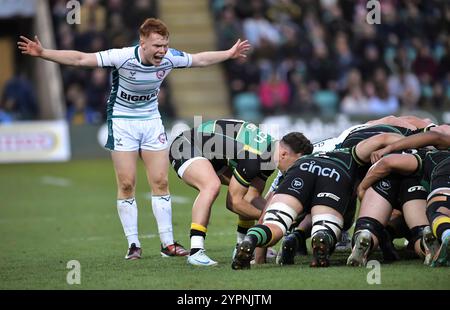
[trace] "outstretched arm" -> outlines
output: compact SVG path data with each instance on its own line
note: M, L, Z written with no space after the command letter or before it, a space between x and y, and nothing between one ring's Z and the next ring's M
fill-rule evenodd
M203 67L219 63L229 59L233 59L241 57L245 57L251 46L246 39L244 42L239 39L230 49L223 51L210 51L198 53L192 55L192 67Z
M364 162L369 163L370 161L372 152L373 152L404 138L402 135L394 133L383 133L385 134L380 134L369 138L362 141L357 144L355 149L357 157Z
M37 36L35 36L33 41L24 36L20 36L21 41L17 42L19 48L23 54L29 55L35 57L39 57L43 59L55 62L60 64L67 65L75 66L94 67L98 66L96 57L94 53L85 53L77 51L71 50L56 50L46 49L42 47L42 45Z
M419 163L418 162L416 156L409 154L391 154L388 156L384 157L380 160L371 166L366 175L359 185L358 188L358 196L361 200L366 190L373 184L377 181L385 177L393 172L397 172L403 174L410 174L414 173L417 169Z
M412 148L418 148L433 145L440 149L445 149L450 147L450 135L445 134L435 131L428 131L428 132L412 135L404 138L386 146L384 148L372 153L371 160L373 163L377 161L386 154L401 150Z

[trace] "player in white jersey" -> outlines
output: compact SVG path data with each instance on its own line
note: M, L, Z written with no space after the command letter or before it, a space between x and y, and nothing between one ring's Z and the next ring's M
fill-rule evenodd
M112 68L112 88L107 104L108 139L105 147L110 148L117 181L117 208L124 232L128 240L128 250L125 259L137 259L141 257L141 246L138 237L137 218L138 214L135 196L136 174L136 164L138 156L142 158L146 169L148 181L152 191L152 207L157 223L161 241L161 256L185 256L189 253L173 239L171 199L168 186L168 142L158 109L158 94L161 83L173 68L203 67L219 63L229 59L245 57L251 45L246 41L238 40L230 49L222 51L211 51L192 54L169 48L169 33L165 24L158 19L148 18L139 28L139 45L135 46L92 53L64 50L52 50L43 48L36 35L34 41L22 36L17 47L25 54L56 62L64 65Z

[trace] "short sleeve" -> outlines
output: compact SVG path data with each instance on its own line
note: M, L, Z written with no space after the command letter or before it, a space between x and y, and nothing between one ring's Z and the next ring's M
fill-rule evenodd
M167 52L165 57L172 63L174 68L182 68L191 67L192 63L192 55L188 53L172 48L169 48L168 52Z
M121 49L113 49L102 51L95 53L97 60L98 66L101 67L113 67L118 68L131 57L129 54L129 48L125 48Z

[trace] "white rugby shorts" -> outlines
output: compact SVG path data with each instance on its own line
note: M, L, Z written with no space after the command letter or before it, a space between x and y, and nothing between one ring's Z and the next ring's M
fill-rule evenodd
M163 150L168 148L167 136L161 118L147 120L119 118L113 118L108 125L108 139L105 147L111 150L118 151L137 151L140 149L144 150L157 151Z

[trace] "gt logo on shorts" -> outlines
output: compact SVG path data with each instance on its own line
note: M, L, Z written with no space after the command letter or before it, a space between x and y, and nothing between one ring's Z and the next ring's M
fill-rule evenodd
M320 192L322 193L318 193L317 196L319 198L324 198L322 197L330 198L338 202L340 199L341 198L336 195L331 193L325 192Z
M315 161L310 161L309 163L307 162L303 163L299 166L300 170L305 171L322 176L328 177L331 178L335 178L335 181L338 182L340 178L340 174L334 169L328 168L327 167L323 168L322 166L318 165L315 164Z
M412 192L420 190L421 191L426 191L426 190L423 186L417 185L419 186L413 186L409 188L408 187L408 192Z

